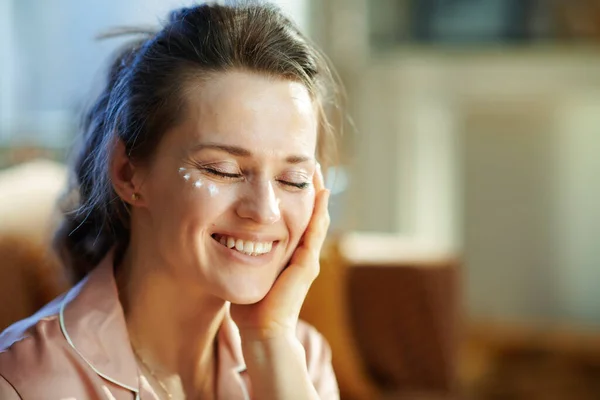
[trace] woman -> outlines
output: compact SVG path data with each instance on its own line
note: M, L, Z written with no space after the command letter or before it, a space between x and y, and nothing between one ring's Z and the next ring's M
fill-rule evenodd
M60 253L78 285L33 316L12 326L0 336L0 399L338 399L338 393L327 344L315 330L297 319L303 300L319 269L319 254L328 226L328 196L319 166L331 145L331 131L324 113L325 90L331 79L323 59L287 19L273 7L261 5L239 6L203 5L174 11L164 29L126 48L111 67L107 85L85 119L83 145L74 165L74 210L65 214L65 225L55 239Z

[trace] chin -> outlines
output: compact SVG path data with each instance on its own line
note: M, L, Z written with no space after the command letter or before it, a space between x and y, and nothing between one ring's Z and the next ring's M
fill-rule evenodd
M233 304L244 305L248 305L257 303L263 299L267 295L268 291L266 291L263 293L258 293L255 291L251 293L228 293L223 299Z
M252 283L252 279L245 279L242 281L234 282L230 281L223 284L217 295L224 300L233 304L246 305L257 303L263 299L268 293L272 286L274 279L267 282L263 280L257 281Z

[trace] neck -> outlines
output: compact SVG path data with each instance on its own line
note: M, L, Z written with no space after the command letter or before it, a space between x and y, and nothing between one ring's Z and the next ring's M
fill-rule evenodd
M158 262L160 258L135 250L140 247L130 245L119 267L117 282L132 345L145 368L150 370L153 376L148 378L157 380L163 390L173 393L185 394L189 398L196 398L198 394L203 394L203 399L212 393L215 373L215 343L217 334L227 310L227 302L205 293L199 293L197 288L186 287L169 272L169 266Z

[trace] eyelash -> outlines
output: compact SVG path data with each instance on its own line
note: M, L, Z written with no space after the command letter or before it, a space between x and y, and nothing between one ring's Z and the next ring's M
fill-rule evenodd
M205 168L207 167L203 168L202 169L212 175L218 176L223 178L234 179L238 179L244 177L240 174L235 174L227 173L211 168Z
M206 167L202 169L208 173L222 178L231 179L239 179L244 176L241 174L234 174L222 172L212 168L206 168ZM278 180L279 183L299 189L305 189L309 187L309 183L307 182L299 183L295 183L287 181L282 180Z
M305 189L309 187L309 183L308 182L298 183L294 183L286 181L279 181L279 182L289 186L292 186L298 189Z

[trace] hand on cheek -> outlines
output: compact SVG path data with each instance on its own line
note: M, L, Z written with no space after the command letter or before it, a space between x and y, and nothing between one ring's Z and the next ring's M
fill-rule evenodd
M303 236L290 260L288 267L284 269L267 295L258 303L247 305L231 304L231 315L239 328L242 336L251 336L255 338L266 338L295 332L295 328L302 305L312 283L319 273L319 255L326 236L330 221L328 210L329 191L324 187L322 172L318 166L313 181L315 192L315 199L313 213Z

